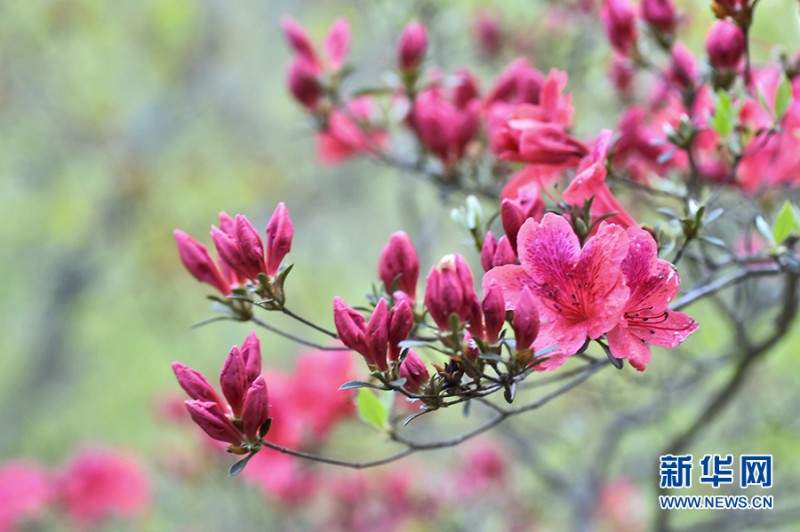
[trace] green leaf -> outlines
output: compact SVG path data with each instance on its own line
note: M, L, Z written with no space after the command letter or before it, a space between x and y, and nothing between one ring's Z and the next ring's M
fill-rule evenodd
M339 387L339 391L349 390L352 389L364 388L381 389L375 385L368 382L353 380L355 381L350 381L343 384Z
M791 203L786 199L777 217L772 229L772 234L776 243L781 243L793 233L800 233L800 225L797 214Z
M238 461L231 466L229 470L229 476L235 476L242 472L249 461L256 453L252 452L242 459Z
M762 107L768 114L774 118L773 109L772 110L767 102L761 86L757 84L756 89L757 99Z
M766 221L762 216L758 215L755 219L755 225L756 229L761 236L769 243L774 246L776 243L771 229Z
M792 90L791 83L788 78L785 75L776 93L775 100L775 115L777 120L781 119L788 109L792 100Z
M715 111L711 121L712 128L718 133L720 137L727 137L733 130L736 119L736 113L730 97L726 91L719 91L717 94L717 103Z
M385 428L388 417L388 411L384 404L375 394L364 388L358 388L357 405L360 417L366 422L381 430Z

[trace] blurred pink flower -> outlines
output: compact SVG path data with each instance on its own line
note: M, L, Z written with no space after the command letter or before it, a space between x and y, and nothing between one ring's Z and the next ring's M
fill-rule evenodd
M370 123L370 116L372 112L372 101L367 97L358 97L349 101L343 109L333 109L327 117L327 126L318 133L318 155L321 162L327 164L333 164L341 162L362 153L373 153L382 149L387 139L385 131L373 127Z
M50 480L50 475L38 464L22 461L10 461L0 464L0 531L9 531L16 530L27 520L43 511L54 495Z
M130 456L112 450L84 450L76 455L56 482L56 490L67 514L80 526L96 525L111 517L131 518L146 511L151 503L151 492L150 483L146 472L137 460Z

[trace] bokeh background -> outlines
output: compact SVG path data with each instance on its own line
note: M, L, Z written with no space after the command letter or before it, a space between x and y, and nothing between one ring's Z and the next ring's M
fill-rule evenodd
M284 76L289 56L280 31L279 17L288 12L319 42L336 16L347 17L353 28L352 62L359 66L351 84L367 84L393 65L395 37L412 17L424 20L432 34L432 60L448 69L469 64L481 75L484 89L514 53L479 62L469 25L479 5L493 7L516 32L530 29L529 57L543 72L553 66L569 71L579 138L615 124L621 107L606 76L609 51L596 18L559 18L558 2L388 1L225 2L221 0L59 0L43 1L5 0L0 7L0 213L0 435L0 461L27 459L55 469L86 446L119 449L138 457L152 483L152 501L145 515L132 522L113 522L116 528L214 530L224 527L278 529L314 527L315 517L287 509L251 485L227 477L228 457L200 452L192 427L166 419L159 406L179 392L169 365L176 358L214 377L231 345L240 343L252 327L246 324L219 323L192 330L190 325L210 315L206 289L183 271L171 233L177 226L204 241L220 210L245 214L261 229L279 200L288 204L296 229L288 288L293 308L323 324L331 324L330 305L335 294L356 302L375 280L378 253L392 231L404 228L418 245L423 273L445 252L470 253L448 212L465 199L457 194L445 197L423 180L363 160L330 167L316 163L313 126L286 94ZM603 433L595 419L607 411L644 400L649 386L668 378L676 359L658 349L647 374L604 374L590 385L499 432L512 467L501 486L519 496L527 524L559 530L574 511L574 500L547 490L526 448L536 447L548 467L571 476L572 458L595 445ZM797 419L797 330L752 377L738 400L703 440L698 452L769 452L797 489L800 428ZM796 1L778 0L762 3L754 29L755 60L775 58L775 46L793 53L800 43ZM619 499L633 502L627 511L638 519L653 512L657 462L653 454L645 462L613 465L627 480ZM503 529L509 522L490 511L474 514L456 506L406 526ZM411 488L421 490L462 467L459 451L448 449L417 458ZM384 441L356 421L333 435L331 453L381 455ZM681 33L692 50L700 52L711 15L705 2L677 2L689 18ZM283 339L265 333L261 335L266 367L290 372L299 349ZM698 358L722 340L709 311L682 356ZM189 476L175 474L174 460L195 454L207 466ZM434 435L463 426L460 412L422 426ZM658 448L664 437L656 425L630 445ZM672 421L679 424L695 410L676 397ZM286 330L306 334L294 323L269 316ZM69 527L54 514L46 526Z

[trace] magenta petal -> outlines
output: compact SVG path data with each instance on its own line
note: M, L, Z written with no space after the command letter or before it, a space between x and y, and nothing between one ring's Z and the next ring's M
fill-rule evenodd
M343 64L349 50L351 35L349 23L343 18L339 18L332 25L330 31L325 40L324 46L332 67L337 70Z
M565 274L578 259L580 252L579 242L571 227L565 218L552 213L546 213L542 219L541 225L533 220L525 221L518 234L518 253L521 264L528 269L537 280L546 280L553 284L566 284Z
M533 280L521 265L506 265L494 268L488 272L483 277L482 283L484 294L488 291L493 282L502 289L506 310L514 310L523 290L526 286L532 289L534 284Z
M665 347L673 348L679 345L692 333L698 328L697 322L689 316L680 312L666 310L661 317L652 318L646 322L628 322L628 329L633 335L650 344Z
M575 271L576 279L582 283L584 306L587 318L588 333L591 338L597 338L613 328L622 314L628 299L629 291L621 275L620 265L628 251L628 239L624 230L619 226L602 222L596 235L590 238L583 249Z
M631 333L630 329L623 326L619 325L607 334L609 348L614 357L619 358L627 358L632 366L640 371L644 371L651 357L651 351L644 341Z

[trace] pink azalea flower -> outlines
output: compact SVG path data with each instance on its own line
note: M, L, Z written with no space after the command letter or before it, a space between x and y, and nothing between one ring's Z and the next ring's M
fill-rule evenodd
M683 313L669 310L668 305L674 298L680 288L680 277L674 265L657 257L657 246L652 236L647 231L634 227L627 229L629 244L628 254L620 265L630 291L630 295L619 323L607 336L610 350L615 357L628 359L632 366L641 371L645 369L651 357L651 351L647 344L675 348L699 327L695 320Z
M592 205L593 218L613 212L617 213L607 218L608 221L625 227L638 226L632 216L621 206L608 187L605 180L607 174L606 162L612 135L611 130L603 130L599 135L591 154L580 162L577 175L563 193L563 198L572 205L582 206L586 200L593 198Z
M366 97L358 97L348 102L345 109L337 109L330 112L326 129L322 130L318 135L318 156L321 162L327 164L335 164L353 157L361 153L373 153L382 149L387 139L385 131L373 127L368 123L372 112L372 101Z
M52 497L53 493L48 476L45 470L37 464L19 461L11 461L0 465L0 520L0 530L7 531L17 530L27 519L34 517L43 510Z
M537 368L553 369L561 365L567 357L579 351L588 338L597 339L616 326L628 299L629 291L619 266L628 253L628 239L623 228L615 224L601 223L596 234L587 240L585 246L581 248L577 237L566 219L552 213L546 213L540 223L529 219L522 227L518 236L518 251L521 265L508 265L495 268L483 276L484 291L494 282L503 290L507 310L514 310L526 286L537 299L542 320L540 332L533 347L537 350L557 345L557 350Z
M82 451L69 464L57 485L57 490L67 513L78 525L85 526L97 524L112 516L132 517L145 511L150 503L150 485L147 475L137 461L128 456L111 451Z

